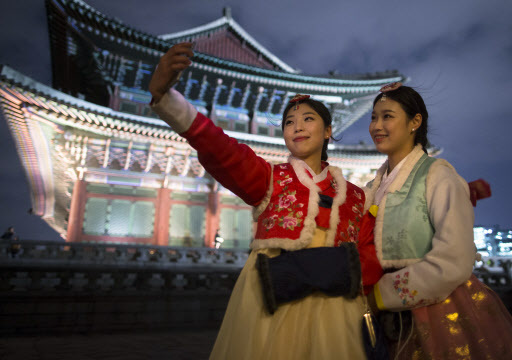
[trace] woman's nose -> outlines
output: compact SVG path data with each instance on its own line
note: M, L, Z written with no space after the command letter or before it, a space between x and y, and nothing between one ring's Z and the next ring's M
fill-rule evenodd
M381 119L378 118L376 119L372 122L373 128L374 129L381 129L382 127L382 123Z

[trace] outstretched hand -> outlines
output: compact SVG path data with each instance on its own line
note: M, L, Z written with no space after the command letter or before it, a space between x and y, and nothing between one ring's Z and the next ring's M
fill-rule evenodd
M192 48L193 48L193 43L189 42L184 42L172 46L161 58L152 76L149 86L149 90L153 97L153 102L158 102L161 98L179 79L181 72L190 66L192 62L190 60L194 55Z

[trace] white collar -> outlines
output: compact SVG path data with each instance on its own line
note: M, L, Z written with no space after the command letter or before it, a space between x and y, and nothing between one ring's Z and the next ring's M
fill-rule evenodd
M379 205L381 201L385 194L387 194L389 186L392 184L406 160L411 154L411 152L396 165L389 175L388 175L387 171L384 171L380 185L375 195L375 205Z
M386 182L389 177L391 180L392 181L397 175L400 169L403 165L408 157L409 157L411 153L410 152L407 156L402 159L388 175L388 171L385 171L382 178L382 182Z
M327 176L329 166L327 166L320 172L322 173L317 174L312 170L306 162L302 160L292 156L289 157L292 158L303 163L305 169L309 172L313 179L314 183L317 183L324 180Z

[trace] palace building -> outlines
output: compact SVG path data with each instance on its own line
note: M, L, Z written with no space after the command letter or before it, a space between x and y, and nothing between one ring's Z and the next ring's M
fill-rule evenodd
M196 54L192 66L184 72L176 88L202 113L208 116L229 135L248 145L260 156L272 163L286 162L288 154L280 129L280 116L289 99L297 93L309 94L328 105L333 117L333 133L337 137L371 108L372 100L383 84L406 79L396 71L371 74L340 75L334 71L321 76L303 74L281 60L259 43L234 20L228 8L222 17L210 23L179 32L158 36L145 33L99 12L80 0L46 0L52 64L52 87L41 84L9 67L2 66L0 74L0 99L3 113L16 144L18 153L29 180L33 211L70 242L133 243L178 246L213 247L217 232L224 240L222 248L248 248L253 230L252 209L210 177L198 161L196 152L152 112L148 104L151 98L147 89L152 72L160 57L176 42L194 40ZM342 168L347 180L361 185L368 181L385 159L370 145L349 145L329 144L329 163Z

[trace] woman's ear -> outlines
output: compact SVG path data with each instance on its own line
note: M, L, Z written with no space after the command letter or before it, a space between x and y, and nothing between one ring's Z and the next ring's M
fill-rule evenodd
M330 125L326 127L325 132L325 139L329 139L332 135L332 125Z
M410 126L415 130L412 131L416 131L421 126L422 122L422 115L418 113L419 114L416 114L410 122Z

